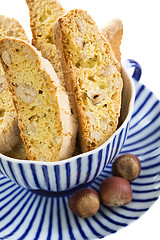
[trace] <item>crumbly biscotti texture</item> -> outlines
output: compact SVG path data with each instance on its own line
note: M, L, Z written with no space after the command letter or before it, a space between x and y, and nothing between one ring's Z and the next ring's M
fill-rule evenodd
M2 15L0 15L0 38L7 37L13 37L15 38L24 40L29 42L28 38L23 28L19 22L15 19L13 18L9 18Z
M17 144L20 139L20 132L18 126L17 114L13 104L12 96L8 88L7 79L6 81L5 73L2 67L1 62L0 64L0 152L3 153L8 152L6 151L11 151L13 147ZM24 30L18 21L12 18L8 18L2 15L0 15L0 39L7 36L15 37L21 39L28 41L29 41L26 35Z
M20 139L20 132L18 126L17 115L13 104L12 97L12 96L8 89L7 81L5 77L5 74L1 65L0 66L0 152L3 153L4 153L11 150L17 143Z
M121 63L121 53L120 48L122 40L123 32L123 24L121 20L116 18L108 22L106 26L101 29L102 34L107 38L111 46L117 60Z
M79 122L79 140L81 144L82 151L85 152L94 149L104 143L116 130L120 113L121 103L122 79L118 70L119 66L119 62L115 58L113 52L109 43L103 35L99 32L98 28L92 18L84 11L75 9L71 11L67 14L59 18L54 28L54 36L63 72L64 79L67 87L72 92L75 97L75 107L77 111Z
M42 54L42 56L50 61L59 78L63 85L63 76L55 44L53 34L53 29L54 25L58 18L64 14L65 14L65 11L57 0L26 0L29 9L30 17L30 24L32 32L32 43Z
M0 55L3 67L6 73L6 77L9 85L9 88L13 96L14 104L18 114L18 122L21 132L21 136L26 148L26 154L29 160L42 161L56 161L71 157L75 147L76 129L76 125L70 110L68 96L65 91L61 86L57 77L57 76L48 60L42 58L37 50L27 42L11 38L5 38L0 41Z

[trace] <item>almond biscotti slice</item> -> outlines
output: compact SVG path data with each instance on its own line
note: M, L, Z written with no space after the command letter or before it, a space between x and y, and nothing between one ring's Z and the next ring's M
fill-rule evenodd
M113 52L109 43L103 35L99 32L98 28L92 18L85 11L79 10L72 10L67 14L59 18L54 28L55 41L61 63L64 78L67 88L75 97L75 107L77 111L79 122L79 138L82 150L84 152L94 149L104 143L116 130L120 113L121 103L122 79L118 70L119 64L115 58Z
M13 147L17 144L20 139L20 132L18 126L17 114L13 104L12 96L8 88L8 86L4 71L0 62L0 151L1 153L5 153L12 150ZM0 15L0 39L6 36L10 36L29 41L26 35L24 30L18 21L12 18L8 18L2 15Z
M0 41L0 55L3 67L6 73L6 77L9 85L9 88L13 96L14 103L18 116L18 122L21 132L21 136L26 148L27 159L39 161L55 161L64 159L70 157L74 151L76 134L76 125L70 110L68 96L59 83L57 76L48 60L42 58L37 50L31 45L24 41L11 38L5 38Z
M66 13L66 12L62 7L58 1L54 0L26 0L27 5L28 5L30 16L30 23L32 34L33 40L32 38L32 43L42 54L42 56L50 61L53 67L62 83L63 83L63 77L57 52L56 47L54 42L53 31L53 27L55 23L59 17Z
M121 63L121 53L120 49L123 33L123 24L121 20L116 18L108 22L106 26L101 29L102 34L107 38L111 46L117 60Z

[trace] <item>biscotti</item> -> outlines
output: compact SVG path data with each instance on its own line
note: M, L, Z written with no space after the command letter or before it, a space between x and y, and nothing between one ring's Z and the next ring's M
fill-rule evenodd
M70 110L68 96L65 91L65 89L61 87L59 80L50 63L46 59L42 58L37 50L31 45L24 41L11 38L5 38L0 41L0 55L3 67L6 73L6 77L13 97L15 107L18 114L18 122L21 132L21 136L26 148L26 154L29 160L44 161L56 161L71 157L75 147L76 129L76 125Z
M122 79L118 70L119 66L119 63L116 59L109 43L103 35L99 32L98 28L92 18L85 11L79 10L72 10L64 16L60 17L55 25L54 30L55 43L57 47L63 73L64 80L68 91L71 91L75 99L75 108L77 112L79 123L79 139L82 151L85 152L94 149L104 143L116 130L120 113L121 103Z
M32 32L32 44L41 52L43 57L49 60L57 74L63 85L63 76L57 52L55 45L53 34L53 28L55 23L58 18L67 13L63 8L58 1L54 0L26 0L29 9L30 17L30 24ZM112 19L103 29L102 27L102 32L107 38L111 45L112 49L114 52L115 56L120 63L121 61L121 55L120 48L123 32L123 25L121 19Z
M20 141L20 132L18 126L17 114L13 104L12 97L12 96L8 88L7 80L6 80L4 71L0 62L0 152L3 153L8 152L6 151L11 151L14 146ZM0 15L0 39L6 36L10 36L29 41L22 27L17 20L16 20L12 18L8 18L2 15Z
M15 19L13 18L9 18L2 15L0 15L0 38L5 37L13 37L19 39L25 40L25 41L29 42L28 38L23 28L19 22Z
M59 17L65 14L66 12L62 7L58 1L54 0L26 0L29 9L30 17L30 23L32 34L32 43L41 53L43 57L50 61L60 81L61 85L65 87L65 82L64 84L63 76L59 59L57 52L56 46L54 41L53 30L54 25ZM70 103L70 107L72 111L73 117L77 122L77 118L75 110L72 101L72 97L68 91L68 94Z
M50 61L60 80L62 85L66 87L65 80L64 82L63 76L57 51L55 44L53 33L53 28L55 24L57 19L65 14L66 12L57 0L26 0L29 9L30 17L30 24L32 32L32 43L42 54L42 56ZM74 117L76 118L76 114L73 101L74 102L72 94L68 88L68 93L73 115L75 115ZM118 50L118 44L121 44L120 41L117 41L115 50L117 51L116 55L121 54L117 52L120 51L120 48ZM111 31L107 31L112 27L110 23L108 28L108 24L106 27L107 28L106 33L104 30L104 33L107 37L107 32L110 34ZM117 37L117 28L118 28L116 23L113 23L113 28L115 27L116 29L115 31L113 30ZM113 42L111 37L111 42L113 43L113 47L115 46L116 36ZM108 39L110 39L109 36Z
M106 26L101 29L101 31L108 40L111 46L117 60L121 63L121 53L120 48L122 40L123 32L123 24L121 20L116 18L108 22Z
M20 132L18 126L17 115L15 109L13 105L12 98L11 94L8 89L7 83L3 69L1 65L0 66L0 152L3 153L12 150L12 149L17 143L20 139Z
M28 5L30 16L30 23L32 34L32 43L42 54L42 56L50 61L59 78L63 85L63 77L58 56L57 53L56 47L54 41L53 32L53 28L56 21L56 20L66 12L62 7L58 1L54 0L26 0L27 5Z

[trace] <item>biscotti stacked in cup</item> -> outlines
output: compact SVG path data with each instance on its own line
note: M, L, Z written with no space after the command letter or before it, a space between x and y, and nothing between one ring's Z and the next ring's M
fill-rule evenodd
M61 81L63 82L63 76L57 51L53 34L53 28L58 18L62 16L68 12L61 6L61 4L56 0L26 0L29 9L30 19L30 25L32 33L32 44L41 52L43 57L49 60ZM123 32L123 22L119 19L113 19L104 26L101 30L103 34L107 39L111 45L113 51L117 60L121 63L121 53L120 49Z
M5 38L0 41L0 55L14 103L15 108L18 114L18 122L22 137L27 153L27 158L31 160L42 161L56 161L68 158L72 156L75 149L75 143L77 131L77 119L78 121L79 139L82 153L96 148L105 142L116 130L120 113L121 101L122 81L119 70L120 66L113 53L107 34L107 27L105 32L106 38L101 34L92 18L85 12L81 10L73 10L66 14L64 10L57 1L51 0L27 0L30 12L33 41L35 48L25 41L11 38ZM116 35L119 30L115 28L117 30L111 35L116 36L120 45L122 35ZM41 50L42 56L36 49ZM45 60L43 57L47 58L49 61ZM115 41L113 41L113 46L115 45ZM57 76L53 69L55 69Z
M89 151L96 148L102 144L112 136L116 129L118 124L118 119L120 115L121 102L122 80L121 76L118 70L119 68L119 63L116 59L109 43L103 35L101 34L92 18L85 11L79 10L73 10L59 18L54 28L55 43L57 47L67 91L69 91L74 97L74 102L79 122L79 139L81 144L81 148L83 152Z
M6 81L5 73L2 67L1 62L0 65L0 151L1 153L5 153L11 151L16 144L20 144L21 142L20 135L20 131L18 127L18 125L17 114L13 103L12 96L8 88L7 79ZM0 15L0 39L7 36L10 37L14 37L18 39L22 39L29 42L24 30L18 21L12 18L8 18L2 15ZM22 157L19 150L17 156L20 158L25 156L24 152L23 150L23 155ZM22 147L24 150L23 144L22 142Z
M64 86L66 85L64 80L62 71L56 47L53 33L53 29L55 25L58 18L66 14L66 11L57 0L26 0L29 9L30 19L30 23L32 34L32 44L41 52L42 56L50 61L53 67L59 78L62 85ZM121 57L120 48L123 32L123 26L122 22L118 19L114 19L106 25L102 30L104 35L108 40L112 47L116 58L121 62ZM68 91L70 103L72 109L72 113L76 119L76 114L74 107L73 101L73 94Z
M18 121L22 139L25 145L28 159L38 161L55 161L64 159L72 156L74 150L76 133L76 125L72 116L69 106L68 96L65 90L60 86L59 81L49 61L41 57L37 50L27 42L15 39L5 38L0 41L0 54L3 67L6 73L6 77L9 84L9 88L12 94L15 107L18 114Z

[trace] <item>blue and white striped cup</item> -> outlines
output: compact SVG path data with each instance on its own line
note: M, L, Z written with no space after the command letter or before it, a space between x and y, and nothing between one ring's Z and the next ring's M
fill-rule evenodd
M0 154L0 170L4 175L8 177L19 185L23 187L31 190L35 189L39 190L56 191L64 191L78 186L89 182L95 179L100 174L107 164L113 161L119 153L123 146L126 139L129 128L131 118L133 111L135 95L135 89L133 81L133 78L138 81L141 75L141 69L138 63L132 60L127 60L126 64L122 68L123 87L122 102L121 115L120 119L121 125L113 135L102 145L96 149L70 158L62 161L56 162L41 162L26 160L20 160L11 158ZM134 66L134 72L131 78L127 73L126 69Z

